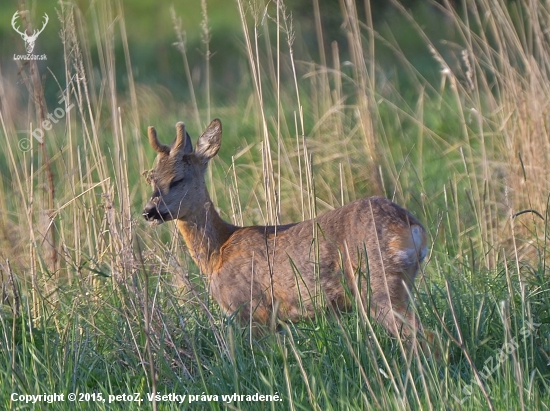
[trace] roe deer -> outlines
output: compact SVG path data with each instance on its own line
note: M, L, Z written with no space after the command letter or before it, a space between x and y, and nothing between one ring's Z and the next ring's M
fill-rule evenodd
M409 305L409 295L420 264L427 252L427 235L421 223L406 210L382 197L373 197L358 200L308 221L276 226L258 226L240 227L225 222L215 210L205 184L204 174L209 160L216 155L221 145L222 129L221 122L215 118L199 138L195 150L182 122L176 123L177 135L172 147L160 143L154 128L149 126L148 137L151 145L158 154L156 168L149 173L148 181L153 185L153 195L142 212L146 220L159 222L175 220L194 261L207 276L211 294L226 313L237 314L237 318L244 322L250 321L255 324L269 324L272 319L295 321L312 316L320 306L329 304L338 309L347 309L359 293L363 307L368 307L372 316L394 335L408 337L414 334L420 325Z

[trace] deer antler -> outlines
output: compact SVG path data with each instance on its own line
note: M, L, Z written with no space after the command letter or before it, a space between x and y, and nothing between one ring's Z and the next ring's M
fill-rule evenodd
M33 33L32 37L35 38L44 30L49 20L49 18L47 14L45 12L44 17L44 21L43 25L41 29L37 31L38 30L34 30Z
M22 32L20 31L18 25L16 28L16 21L19 16L19 11L16 11L13 16L12 19L12 26L16 32L25 37L28 35L24 32Z
M169 154L170 150L170 147L161 143L158 138L157 135L156 131L154 127L150 126L149 128L148 126L148 135L149 141L154 150L158 153L167 154Z

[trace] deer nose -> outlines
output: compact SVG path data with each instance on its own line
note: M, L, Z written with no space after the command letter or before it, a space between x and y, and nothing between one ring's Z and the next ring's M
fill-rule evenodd
M146 204L146 205L142 213L142 214L147 221L160 220L161 218L157 206L151 201Z

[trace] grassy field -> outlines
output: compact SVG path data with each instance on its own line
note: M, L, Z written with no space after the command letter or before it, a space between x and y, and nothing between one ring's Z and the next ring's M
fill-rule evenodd
M136 81L123 1L96 1L84 17L73 3L60 3L57 17L64 51L64 68L44 85L37 64L27 63L9 80L2 64L0 88L0 270L2 281L0 316L0 407L7 409L283 409L287 410L408 409L549 409L550 399L550 286L548 280L548 248L550 52L550 9L536 1L526 5L486 0L469 0L467 13L436 5L440 22L458 41L433 44L423 27L397 2L394 9L424 42L439 82L428 81L389 32L375 30L369 12L359 15L352 1L340 2L346 43L327 42L314 6L319 61L312 62L296 52L306 47L296 33L291 13L280 4L236 1L233 12L241 19L239 64L243 73L226 86L237 90L229 103L212 89L212 77L224 71L212 64L208 13L203 13L202 61L191 61L174 11L174 37L178 37L184 104L173 90ZM173 140L176 121L184 120L194 140L214 116L224 124L224 143L208 174L211 196L225 220L244 225L285 223L309 218L363 196L382 194L411 210L425 225L430 237L429 255L416 284L416 308L424 327L435 335L434 343L411 353L374 322L365 321L356 310L338 316L323 311L312 321L282 325L282 331L256 338L224 316L206 293L204 278L191 259L173 223L150 228L140 214L151 192L141 174L152 166L154 153L146 141L146 126L154 125L164 143ZM376 58L381 47L395 59L397 71L384 71ZM58 120L51 130L34 131L49 116ZM56 99L46 98L43 90L57 84ZM115 58L115 45L122 47L124 59Z

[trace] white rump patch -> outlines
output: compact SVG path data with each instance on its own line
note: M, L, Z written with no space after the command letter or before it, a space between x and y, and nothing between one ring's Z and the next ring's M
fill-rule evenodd
M427 247L423 246L422 242L423 240L423 236L422 229L416 225L411 227L411 232L413 243L413 247L409 248L405 248L400 250L396 250L396 254L403 263L408 265L417 263L423 260L427 254Z
M415 225L411 227L411 231L414 245L415 248L414 253L419 256L419 260L421 261L426 257L427 253L427 246L423 246L423 235L422 230L419 226Z

